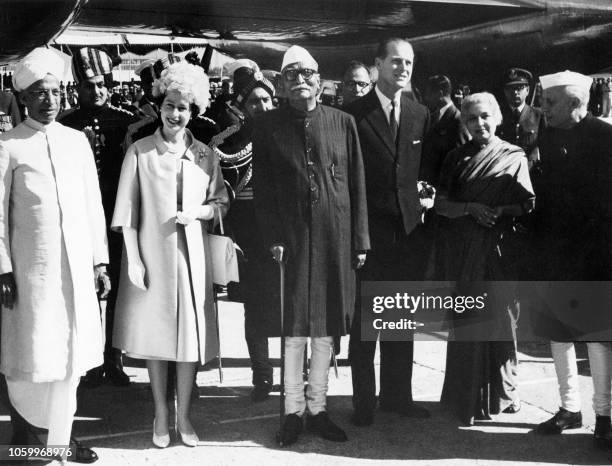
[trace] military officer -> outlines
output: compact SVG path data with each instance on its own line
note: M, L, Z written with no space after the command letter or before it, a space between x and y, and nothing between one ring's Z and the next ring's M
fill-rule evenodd
M64 125L84 132L88 138L95 157L107 227L112 217L120 172L124 153L123 143L128 126L137 121L137 117L128 111L110 106L108 88L112 83L112 59L103 51L86 47L81 49L73 56L73 74L77 84L79 106L60 115L60 121ZM129 385L129 377L123 372L121 354L119 350L112 347L112 332L114 308L118 286L118 276L121 262L122 236L108 230L110 262L109 269L113 291L109 295L106 307L106 338L104 360L104 366L89 370L85 381L88 386L96 386L102 383L103 377L120 386Z
M539 152L537 144L538 136L544 125L544 121L541 110L533 107L526 103L527 98L530 92L530 87L533 77L529 71L518 68L510 68L506 73L504 79L504 91L506 104L502 109L503 122L498 129L498 135L503 139L522 148L527 156L530 168L539 161Z

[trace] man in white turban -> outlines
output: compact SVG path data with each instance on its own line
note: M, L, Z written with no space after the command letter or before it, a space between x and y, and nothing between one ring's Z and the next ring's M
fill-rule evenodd
M81 374L102 363L103 339L96 290L99 286L103 295L108 294L110 283L105 268L108 258L105 224L93 155L84 134L54 122L61 105L59 83L64 73L64 62L51 49L37 48L24 58L14 71L13 84L28 112L28 118L15 128L0 136L0 301L2 305L1 372L5 375L10 399L14 444L28 444L29 424L48 430L47 446L71 447L71 454L60 455L81 462L93 462L98 458L92 451L69 442L76 402L76 390Z
M537 199L536 246L538 264L533 268L543 274L537 279L569 282L590 281L608 281L612 279L612 187L612 126L588 114L587 107L592 78L575 72L565 71L540 77L543 91L543 112L548 125L538 141L541 158L541 174L535 187ZM564 306L550 297L542 302L535 323L536 334L551 340L551 348L558 381L561 407L554 416L537 427L538 432L544 434L558 434L567 429L577 428L582 425L580 398L574 341L587 341L594 392L593 402L596 419L594 438L596 444L608 448L612 447L611 411L612 345L611 341L599 342L593 340L609 339L612 323L609 303L602 302L580 307L578 295L569 297L579 305ZM564 294L580 292L590 295L593 290L591 284L584 290L565 284Z

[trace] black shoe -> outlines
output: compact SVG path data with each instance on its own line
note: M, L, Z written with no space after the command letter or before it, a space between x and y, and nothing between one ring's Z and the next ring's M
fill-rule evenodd
M250 397L253 402L261 402L266 401L269 397L269 395L272 390L272 384L269 382L265 382L256 384L251 392Z
M373 424L374 417L374 413L371 411L359 410L355 410L351 418L352 424L359 427L369 426Z
M287 446L292 444L296 442L300 433L302 432L303 426L303 422L301 417L296 414L290 414L285 417L282 429L277 436L277 442L282 446Z
M329 419L327 412L323 411L313 416L307 416L306 421L306 427L308 431L315 433L322 438L328 440L338 442L343 442L348 440L346 433Z
M87 371L85 376L82 381L82 384L87 388L96 388L102 385L104 380L104 371L103 366L99 366L94 368Z
M594 442L597 447L604 449L612 449L612 433L611 416L604 416L596 415L596 423L594 433Z
M426 409L413 403L409 403L409 404L397 406L390 406L386 404L381 404L379 409L384 412L393 412L398 414L403 417L408 417L418 419L423 419L428 418L431 416L429 411Z
M71 438L70 443L70 447L71 453L68 457L68 461L85 464L93 463L99 459L97 454L93 450L89 448L84 446L74 438Z
M576 429L582 427L582 417L581 412L571 412L561 407L553 417L546 421L539 424L535 430L537 433L546 435L553 434L560 434L563 430L572 429Z
M106 379L116 386L130 386L130 379L128 375L124 372L121 363L116 363L104 364L104 375Z

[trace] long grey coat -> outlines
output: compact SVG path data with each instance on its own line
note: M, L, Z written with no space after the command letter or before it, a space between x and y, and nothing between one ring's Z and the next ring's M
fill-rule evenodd
M355 251L369 250L364 174L359 142L354 120L348 114L332 108L319 105L315 110L307 113L288 108L267 112L257 121L253 136L253 182L256 211L262 237L261 244L264 255L273 243L285 243L287 260L285 322L285 335L314 337L344 335L354 311L355 281L352 259Z

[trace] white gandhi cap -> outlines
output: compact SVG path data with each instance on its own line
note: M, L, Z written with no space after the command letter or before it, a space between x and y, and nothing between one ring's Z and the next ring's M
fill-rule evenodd
M576 86L584 89L589 90L592 84L593 80L591 77L575 72L566 70L562 72L541 76L540 81L543 89L560 86Z
M292 45L284 54L282 63L281 68L281 72L288 66L292 64L299 63L302 68L309 68L318 71L318 64L306 49L296 45Z

